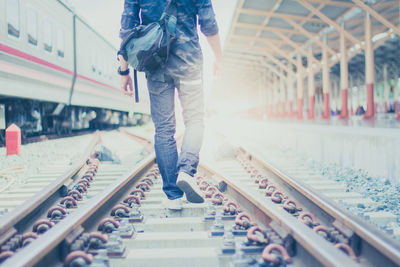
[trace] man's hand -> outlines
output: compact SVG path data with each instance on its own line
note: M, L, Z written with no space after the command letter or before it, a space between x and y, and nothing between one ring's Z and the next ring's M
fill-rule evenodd
M213 75L216 77L220 75L222 71L223 67L223 61L221 57L220 59L216 59L214 63Z
M133 96L133 88L132 77L131 79L130 75L123 75L125 76L121 76L121 89L123 90L124 94L129 96Z
M133 88L132 79L129 74L127 75L121 75L121 89L123 90L124 94L129 96L133 96ZM119 55L118 57L121 65L120 68L123 71L127 70L129 66L128 67L128 63L125 60L122 55Z
M219 34L218 34L211 36L207 36L207 40L211 47L214 53L216 60L214 64L214 73L213 71L214 76L215 76L219 75L221 71L223 66L223 62L222 57L223 59L222 53L222 49L221 47Z

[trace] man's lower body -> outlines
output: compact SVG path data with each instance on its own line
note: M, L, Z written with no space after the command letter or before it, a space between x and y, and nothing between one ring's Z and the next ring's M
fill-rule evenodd
M152 117L155 127L155 147L156 159L163 181L163 189L169 200L180 199L186 192L187 201L200 203L204 201L198 193L197 189L193 188L195 184L193 176L197 172L197 168L199 161L199 154L203 139L204 125L203 119L204 115L204 99L201 79L195 80L187 80L180 78L176 78L168 75L164 75L164 81L154 80L149 76L147 82L149 91ZM181 152L178 156L176 141L174 136L176 130L175 107L175 93L177 90L182 109L182 113L185 127L185 131L182 143ZM179 175L178 186L176 181Z

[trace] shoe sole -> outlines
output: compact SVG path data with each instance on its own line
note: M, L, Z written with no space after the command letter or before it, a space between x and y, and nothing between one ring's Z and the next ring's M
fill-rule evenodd
M188 182L184 181L179 181L178 180L177 185L186 195L187 200L192 203L202 203L204 202L204 198L195 191Z

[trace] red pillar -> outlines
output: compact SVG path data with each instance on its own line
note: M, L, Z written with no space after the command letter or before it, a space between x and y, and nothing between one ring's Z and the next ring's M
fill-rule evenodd
M395 104L395 109L396 119L398 119L399 121L400 117L399 106L399 101L396 101Z
M309 97L309 108L308 119L313 120L315 119L314 113L315 101L315 97L314 95Z
M347 55L346 42L345 37L343 32L341 32L340 35L340 50L341 54L340 69L340 80L342 99L342 107L341 112L339 118L344 119L348 119L349 114L348 113L348 66ZM344 29L344 23L342 23L342 29Z
M339 118L346 119L347 119L349 115L348 112L348 90L346 89L342 89L342 108L341 113L339 117Z
M323 97L324 99L324 111L322 117L325 119L330 119L330 115L329 98L329 93L324 93Z
M300 98L298 100L298 119L301 120L303 119L303 100L304 99Z
M300 54L297 54L297 74L296 72L297 80L297 88L298 108L298 119L301 120L303 119L303 104L304 90L303 77L302 70L303 72L302 58Z
M375 114L374 99L374 58L372 38L372 21L369 13L366 13L365 22L365 75L367 91L367 109L365 115L364 113L364 118L373 118Z
M323 69L322 73L323 83L323 91L324 107L324 111L322 115L322 118L326 119L330 119L330 107L329 102L330 84L329 67L328 60L329 62L327 47L328 46L327 39L327 35L325 32L323 38L324 45L322 48L322 53Z

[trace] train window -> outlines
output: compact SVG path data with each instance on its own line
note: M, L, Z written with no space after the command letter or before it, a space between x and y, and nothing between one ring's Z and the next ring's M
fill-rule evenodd
M19 38L20 34L20 1L18 0L7 0L7 7L6 5L7 11L7 19L8 35L13 36Z
M49 21L44 21L43 28L44 46L44 50L51 53L53 49L52 42L52 23Z
M31 9L27 9L27 31L28 43L33 45L36 46L37 46L38 42L37 37L38 33L37 20L37 12Z
M64 45L65 47L64 40L64 31L60 29L58 29L57 32L57 55L62 58L64 58Z

